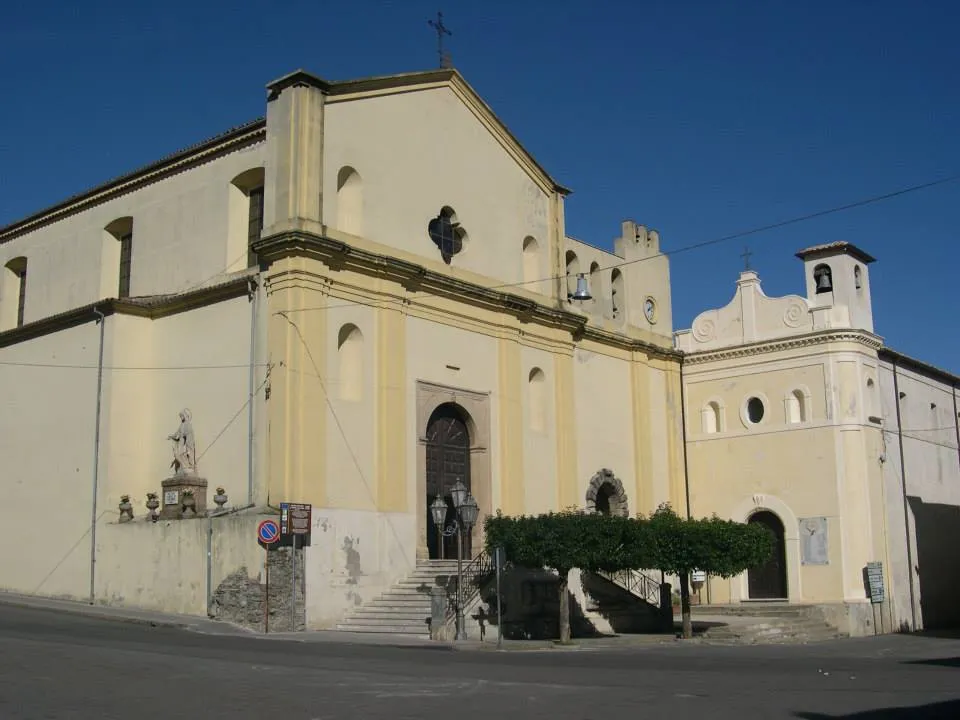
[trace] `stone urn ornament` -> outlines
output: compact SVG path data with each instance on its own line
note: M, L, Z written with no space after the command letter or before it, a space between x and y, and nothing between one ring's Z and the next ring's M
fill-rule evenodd
M134 519L133 512L133 507L130 501L130 496L127 494L123 494L118 507L120 512L119 523L128 522Z
M147 492L147 500L145 504L146 508L150 511L150 517L153 522L157 522L159 518L159 514L157 511L160 505L157 493L151 492Z
M182 491L181 507L182 511L185 515L189 513L194 515L196 511L196 499L194 496L193 490L188 488Z
M217 506L218 510L222 510L224 507L228 499L224 488L219 486L216 489L216 493L213 498L214 502Z

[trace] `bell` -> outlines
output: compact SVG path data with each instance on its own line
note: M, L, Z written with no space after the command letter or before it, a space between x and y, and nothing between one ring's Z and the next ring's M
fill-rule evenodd
M585 301L593 299L588 287L587 280L582 273L578 275L576 288L570 299L580 301Z
M829 271L822 271L817 278L817 293L832 292L832 285Z

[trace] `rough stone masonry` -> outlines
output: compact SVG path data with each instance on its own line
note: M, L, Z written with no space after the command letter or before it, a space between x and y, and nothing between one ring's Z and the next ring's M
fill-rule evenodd
M269 576L269 632L284 632L305 630L305 614L304 550L284 547L268 552ZM261 632L266 631L265 612L267 588L265 573L251 577L246 566L242 566L225 578L214 591L211 615L216 619L231 622ZM293 564L290 559L296 552L296 608L294 613Z

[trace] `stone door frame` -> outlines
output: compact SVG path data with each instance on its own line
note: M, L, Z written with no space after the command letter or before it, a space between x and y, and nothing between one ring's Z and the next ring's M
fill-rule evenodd
M416 380L417 453L416 474L417 561L429 559L429 551L427 542L426 475L426 432L430 417L439 406L448 403L454 404L462 410L469 434L469 457L471 480L471 490L479 506L478 520L471 533L472 548L483 548L483 519L492 512L492 485L490 451L490 394L445 385L429 381Z

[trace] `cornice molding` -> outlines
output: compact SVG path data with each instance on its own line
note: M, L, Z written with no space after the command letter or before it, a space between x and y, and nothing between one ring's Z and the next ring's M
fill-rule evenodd
M682 354L671 347L658 345L590 325L587 317L560 308L547 306L527 297L486 287L429 269L420 264L355 247L336 239L303 231L289 231L262 238L252 244L260 260L269 264L286 257L311 257L336 270L348 270L373 276L395 283L412 293L424 293L466 302L478 307L515 316L522 323L533 323L561 329L570 333L574 342L587 340L632 351L641 351L651 356L678 360Z
M243 273L224 282L185 293L124 299L108 298L26 324L20 327L0 332L0 348L9 346L95 321L99 318L98 312L104 315L128 315L152 320L162 318L247 295L253 274Z
M883 345L882 338L866 331L845 329L847 330L825 330L787 338L759 342L727 348L689 353L683 353L683 364L688 365L699 364L759 355L790 350L836 342L854 342L874 351L879 351Z

